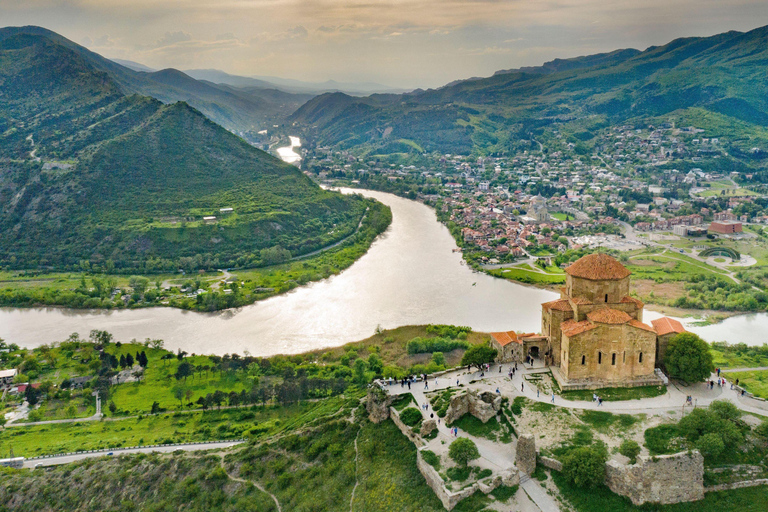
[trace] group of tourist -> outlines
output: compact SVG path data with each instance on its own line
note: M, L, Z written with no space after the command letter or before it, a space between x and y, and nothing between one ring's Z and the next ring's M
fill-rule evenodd
M602 397L599 396L594 393L593 394L593 402L597 403L599 407L603 405L603 401Z

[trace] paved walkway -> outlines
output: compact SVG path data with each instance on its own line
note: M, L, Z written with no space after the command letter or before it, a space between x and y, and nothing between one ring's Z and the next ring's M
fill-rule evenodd
M538 507L543 512L559 512L560 508L558 504L537 481L532 479L527 475L522 475L520 481L520 486Z
M742 397L738 391L730 389L730 381L723 388L716 385L712 390L703 382L684 387L678 384L670 383L665 394L657 397L618 401L603 401L603 406L591 401L567 400L556 394L554 404L565 408L603 410L607 412L633 414L660 412L678 408L684 411L690 410L694 407L708 406L714 400L726 399L734 403L743 411L763 416L768 416L768 403L748 397ZM455 387L457 382L467 388L485 391L490 390L494 392L498 389L502 395L512 399L517 396L523 396L537 402L552 403L552 395L539 390L535 384L524 380L524 376L544 371L544 367L518 364L518 370L511 380L507 374L510 365L502 365L502 372L498 374L498 365L493 365L490 372L481 377L481 372L473 370L469 372L463 367L437 377L428 377L429 391ZM391 393L397 395L408 392L407 386L403 388L398 384L384 387ZM410 392L420 392L423 398L424 382L415 382ZM685 406L686 398L689 394L693 400L693 406ZM717 377L713 374L711 379L716 381ZM427 400L421 398L420 404Z

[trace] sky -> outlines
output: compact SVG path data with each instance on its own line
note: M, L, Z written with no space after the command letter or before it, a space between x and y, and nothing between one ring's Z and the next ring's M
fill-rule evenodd
M707 36L730 30L746 31L768 24L768 1L764 0L23 0L0 0L0 26L41 25L107 57L131 60L158 69L170 67L179 69L212 68L243 76L264 75L311 81L373 82L401 88L436 87L457 79L492 75L495 70L540 64L554 58L566 58L631 47L641 49L666 43L678 37Z

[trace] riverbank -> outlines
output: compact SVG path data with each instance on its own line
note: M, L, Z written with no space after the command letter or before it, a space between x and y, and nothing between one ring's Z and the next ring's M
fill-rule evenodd
M90 310L98 309L113 310L158 307L169 307L195 311L214 311L245 306L289 291L303 285L339 274L366 253L376 238L390 226L392 219L391 209L382 204L371 200L370 205L351 234L325 248L293 258L285 251L274 250L274 260L290 258L291 260L260 268L228 269L224 271L174 274L153 274L133 276L109 274L93 274L89 272L43 273L36 271L0 272L0 306L32 308L41 307L61 307Z
M765 310L758 307L743 305L744 310L717 309L709 307L698 308L684 307L702 299L692 299L686 286L687 281L680 280L697 274L708 280L720 278L722 271L699 262L694 266L688 257L676 253L668 256L659 253L659 249L644 249L625 252L607 251L618 258L623 254L627 257L625 263L636 276L632 283L632 293L646 303L646 309L668 316L684 319L689 327L704 327L719 324L732 317L760 313ZM534 265L533 260L521 260L493 265L482 265L476 259L478 254L484 255L473 249L463 239L460 227L455 225L430 202L394 188L382 191L407 199L414 200L431 208L440 222L447 227L461 253L466 265L476 271L532 288L548 291L559 294L561 285L565 282L565 273L555 266L542 269ZM729 287L729 293L752 293L753 289L737 290L737 284L726 281L723 286ZM563 256L571 261L590 251L567 251ZM344 187L356 188L359 184L342 182ZM340 183L326 184L329 188L338 187ZM701 297L699 290L692 290L695 296ZM553 259L561 255L554 253ZM745 296L745 301L752 300Z

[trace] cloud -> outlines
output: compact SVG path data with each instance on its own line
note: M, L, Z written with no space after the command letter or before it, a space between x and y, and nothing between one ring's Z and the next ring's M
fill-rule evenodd
M177 44L178 43L187 42L192 40L192 36L190 34L180 31L175 32L166 32L164 36L156 41L153 46L155 48L160 48Z

